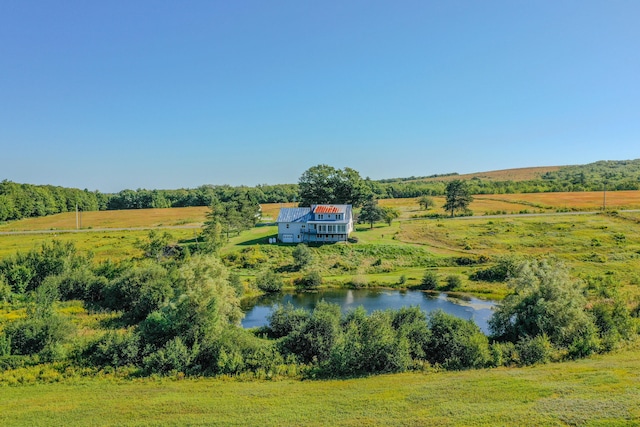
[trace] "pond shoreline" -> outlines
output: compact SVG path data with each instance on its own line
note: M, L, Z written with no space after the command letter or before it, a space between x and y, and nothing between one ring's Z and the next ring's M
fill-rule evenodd
M482 329L484 333L488 333L488 322L498 301L482 299L466 294L420 290L377 288L348 289L344 288L324 288L311 292L297 292L290 290L243 299L241 306L246 315L241 324L246 328L261 327L268 324L268 318L277 305L291 304L297 308L313 310L316 304L322 300L339 305L342 311L346 312L361 306L368 312L390 309L399 309L403 307L417 306L427 313L437 310L441 310L461 318L473 320Z

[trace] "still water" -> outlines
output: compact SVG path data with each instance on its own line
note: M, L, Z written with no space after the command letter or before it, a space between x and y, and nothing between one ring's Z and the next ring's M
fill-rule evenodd
M495 302L483 300L471 297L454 297L445 293L435 294L418 291L407 291L372 289L353 290L345 289L334 289L311 293L282 293L262 296L244 303L242 307L246 314L242 322L242 327L249 328L263 326L269 323L267 319L276 305L290 303L297 308L313 309L319 301L323 300L340 305L343 313L362 305L368 313L376 310L395 309L408 306L418 306L427 313L438 309L464 319L472 319L481 329L484 333L488 335L488 321L492 314Z

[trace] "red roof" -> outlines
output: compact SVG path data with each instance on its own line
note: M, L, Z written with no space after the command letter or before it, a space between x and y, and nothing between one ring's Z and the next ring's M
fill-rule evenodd
M314 213L318 213L322 214L327 213L327 214L332 213L339 213L340 211L337 207L333 206L319 205L314 209Z

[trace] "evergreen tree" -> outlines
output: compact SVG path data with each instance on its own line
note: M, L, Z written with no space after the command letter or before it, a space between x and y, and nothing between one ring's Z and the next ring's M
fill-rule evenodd
M446 189L446 202L444 206L444 209L451 212L451 217L453 217L456 210L460 210L464 211L468 209L469 204L474 200L465 182L461 180L453 180L448 183Z

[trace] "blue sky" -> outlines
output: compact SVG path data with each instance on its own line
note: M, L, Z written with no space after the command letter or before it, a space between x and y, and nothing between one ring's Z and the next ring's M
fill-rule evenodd
M128 188L177 188L213 184L295 183L305 169L322 162L340 168L348 166L373 179L455 172L464 173L519 167L574 164L640 158L640 1L568 1L299 1L5 1L0 2L0 179L37 184L50 184L112 192Z

